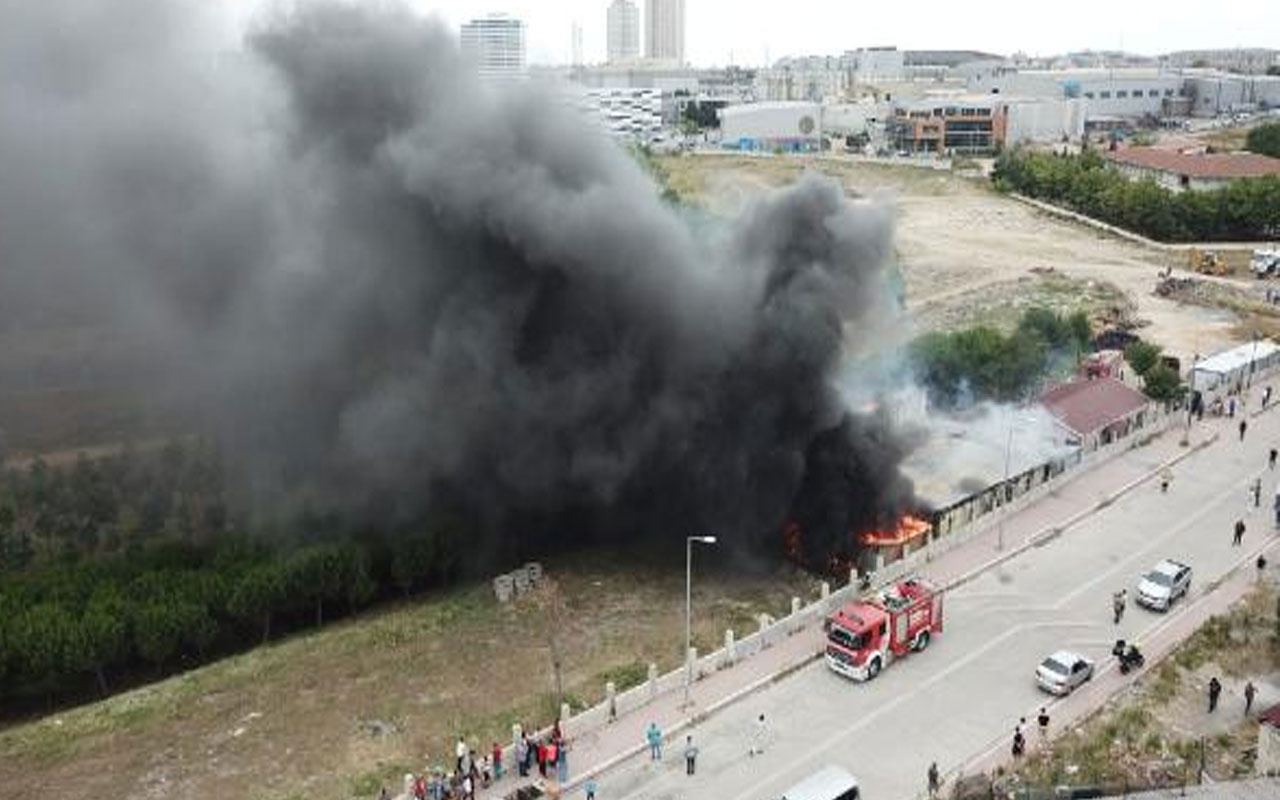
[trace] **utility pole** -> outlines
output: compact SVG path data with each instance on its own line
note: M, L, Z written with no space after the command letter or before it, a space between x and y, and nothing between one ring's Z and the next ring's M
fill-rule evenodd
M685 664L684 704L687 708L691 703L691 688L693 668L693 663L690 657L691 645L691 582L692 560L692 545L696 542L704 544L715 544L717 540L715 536L687 536L686 541L686 634L683 660Z

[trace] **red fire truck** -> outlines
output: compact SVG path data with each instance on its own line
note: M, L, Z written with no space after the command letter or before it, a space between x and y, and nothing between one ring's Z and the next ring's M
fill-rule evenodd
M830 668L840 674L856 680L870 680L893 660L913 650L920 651L927 647L932 635L942 632L943 610L942 593L937 587L919 578L910 578L878 592L872 599L849 602L827 618L824 625L827 634L826 661Z

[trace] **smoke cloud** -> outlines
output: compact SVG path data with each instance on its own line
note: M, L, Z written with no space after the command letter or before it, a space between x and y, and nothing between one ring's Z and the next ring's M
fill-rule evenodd
M411 524L443 509L464 513L487 535L470 546L482 557L582 539L714 532L749 549L780 551L780 529L793 513L807 518L805 549L815 554L848 547L849 531L883 525L915 501L897 466L907 452L883 414L850 413L835 384L847 344L875 339L895 301L885 270L890 258L891 215L883 206L847 199L835 183L813 177L755 202L734 223L693 225L659 198L646 173L622 150L536 86L482 87L461 63L452 32L395 6L314 2L259 22L234 53L207 45L207 24L196 3L136 0L97 11L76 0L5 2L0 47L0 306L12 330L85 318L134 335L205 423L216 428L248 504L260 510L297 496L366 524Z

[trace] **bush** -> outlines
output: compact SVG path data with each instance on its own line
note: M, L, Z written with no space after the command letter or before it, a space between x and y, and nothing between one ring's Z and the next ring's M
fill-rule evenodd
M1161 351L1158 346L1144 341L1140 340L1130 343L1124 350L1124 358L1139 376L1146 376L1150 370L1157 365Z
M1245 147L1252 152L1280 159L1280 123L1265 123L1252 128L1247 135Z

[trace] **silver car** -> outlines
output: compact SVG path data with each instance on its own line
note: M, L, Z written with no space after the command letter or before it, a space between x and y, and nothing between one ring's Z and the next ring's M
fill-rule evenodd
M1167 611L1175 600L1186 595L1190 587L1192 572L1190 567L1180 562L1169 559L1165 559L1158 563L1140 580L1136 600L1142 605L1156 610Z
M1063 650L1054 653L1043 660L1036 670L1036 680L1039 687L1055 695L1065 695L1093 677L1095 663L1076 653Z

